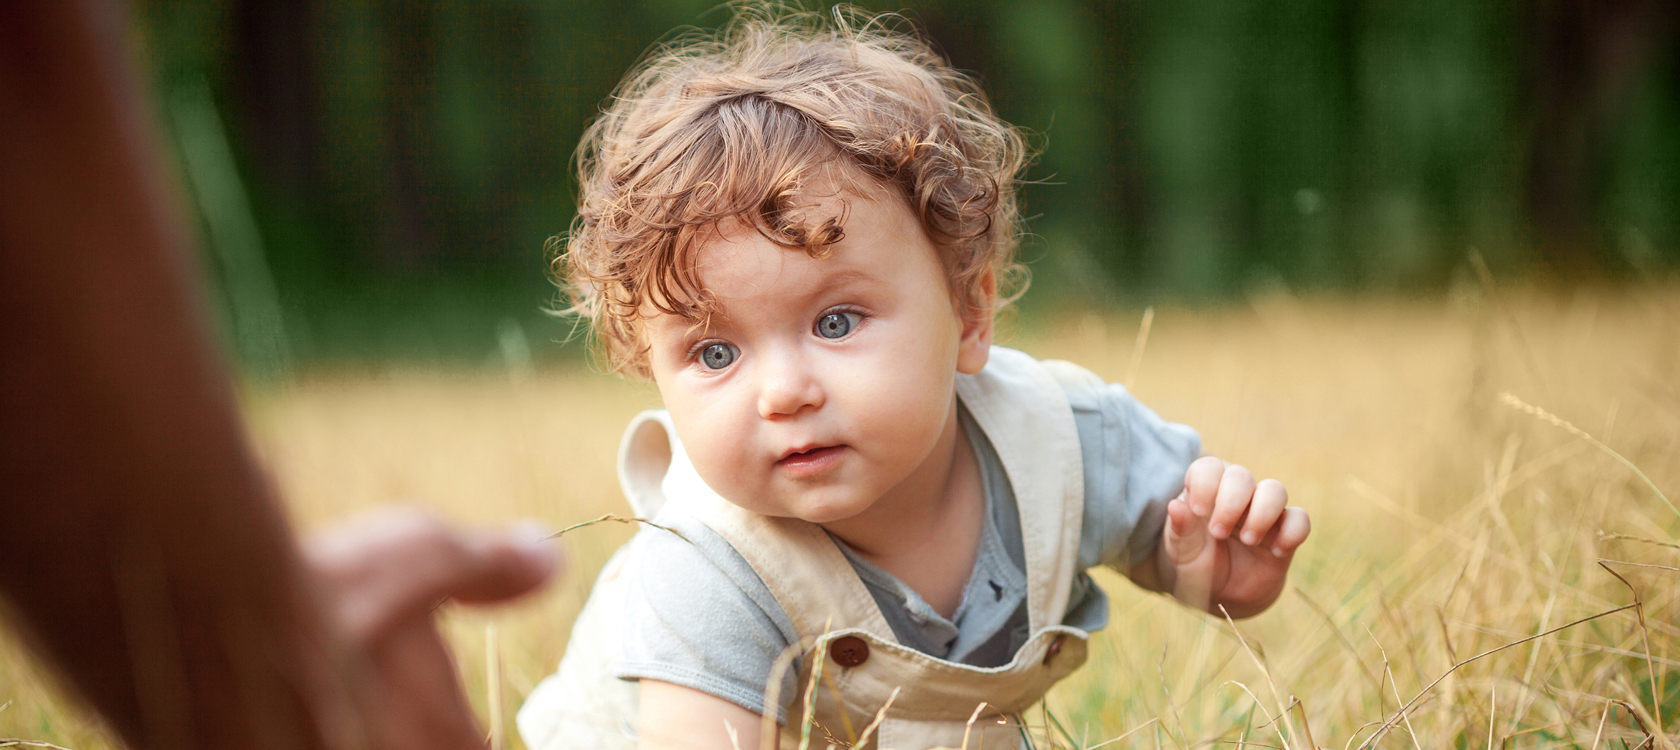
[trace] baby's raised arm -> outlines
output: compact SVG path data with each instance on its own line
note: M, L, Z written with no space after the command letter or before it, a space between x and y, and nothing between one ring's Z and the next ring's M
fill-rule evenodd
M1281 594L1294 553L1310 534L1310 519L1304 508L1287 505L1287 490L1275 479L1257 481L1249 469L1206 455L1192 463L1186 473L1184 492L1168 504L1167 520L1155 555L1136 564L1127 575L1147 589L1168 593L1189 607L1239 619L1263 612Z

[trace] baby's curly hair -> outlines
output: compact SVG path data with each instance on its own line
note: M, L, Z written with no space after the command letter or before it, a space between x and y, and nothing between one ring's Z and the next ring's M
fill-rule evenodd
M1025 267L1014 260L1020 221L1015 197L1029 151L1019 131L996 116L975 80L956 70L912 32L899 31L903 18L838 7L830 17L773 4L736 5L733 20L715 34L689 34L654 49L629 72L583 137L576 156L580 182L578 214L567 237L556 239L555 271L575 313L588 322L608 370L649 376L641 321L649 308L704 323L713 306L695 271L696 252L720 222L737 219L779 245L821 257L844 236L844 214L813 224L800 209L812 186L831 185L864 197L884 188L905 200L942 256L954 297L972 314L993 314L984 286L987 270L997 275L999 307L1017 298L1028 280Z

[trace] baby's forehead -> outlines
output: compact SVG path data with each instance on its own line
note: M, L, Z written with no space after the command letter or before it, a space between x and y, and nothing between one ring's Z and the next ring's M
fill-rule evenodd
M932 245L908 205L898 197L848 194L821 195L803 203L786 221L819 228L832 227L830 241L817 246L791 246L774 238L763 226L738 216L717 224L697 236L688 260L702 285L750 286L771 283L788 275L790 263L798 269L800 278L830 276L832 281L870 280L876 267L890 259L868 251L882 246L908 250ZM764 221L784 220L780 217L765 217Z
M742 221L718 229L692 246L683 290L667 288L677 299L665 297L656 285L641 308L643 324L661 332L688 331L730 321L730 314L781 308L796 309L841 298L871 299L885 293L903 273L907 253L923 253L937 257L937 253L910 220L912 234L891 214L902 209L852 197L852 206L843 212L846 221L844 236L817 254L775 242ZM826 209L840 215L832 205Z
M675 316L696 323L706 316L727 316L729 308L750 305L771 306L851 293L864 293L888 283L890 269L881 267L858 242L843 240L830 247L820 256L812 256L803 249L781 246L755 233L750 232L724 236L697 249L693 276L697 285L696 315Z
M729 237L764 230L766 222L780 222L790 226L814 226L833 220L844 225L860 204L897 204L892 206L869 206L870 209L902 208L907 216L915 216L901 188L867 175L861 167L844 158L837 157L797 167L805 175L792 186L767 197L776 206L760 205L750 210L723 218L706 226L710 234L719 234Z

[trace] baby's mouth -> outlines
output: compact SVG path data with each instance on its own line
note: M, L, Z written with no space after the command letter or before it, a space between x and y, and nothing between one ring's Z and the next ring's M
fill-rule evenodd
M832 465L841 455L846 447L842 445L812 447L802 451L790 452L775 463L796 475L806 475L818 472Z

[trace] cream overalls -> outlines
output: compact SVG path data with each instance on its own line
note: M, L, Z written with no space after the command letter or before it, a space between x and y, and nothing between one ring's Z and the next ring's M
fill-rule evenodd
M1085 662L1088 633L1061 624L1075 574L1084 496L1081 451L1072 413L1060 383L1099 388L1103 381L1082 368L1060 361L1040 362L1021 352L994 346L987 366L978 375L957 375L957 394L996 450L1016 496L1025 555L1030 636L1008 665L987 669L942 660L900 645L868 590L836 544L820 527L800 520L756 515L724 501L698 479L663 411L644 412L631 422L620 448L619 477L636 513L650 518L666 502L678 503L729 542L762 579L792 622L802 650L791 663L799 689L780 734L781 749L799 748L810 706L809 747L821 750L834 738L848 743L871 723L897 687L901 688L868 746L891 750L962 747L1010 750L1020 747L1021 737L1010 718L1039 700L1050 686ZM621 551L607 564L576 624L559 672L539 684L518 714L519 729L531 750L632 749L636 685L613 677L627 584L633 577L634 555ZM757 750L760 738L742 736L741 748ZM813 697L808 689L819 663L822 671Z

